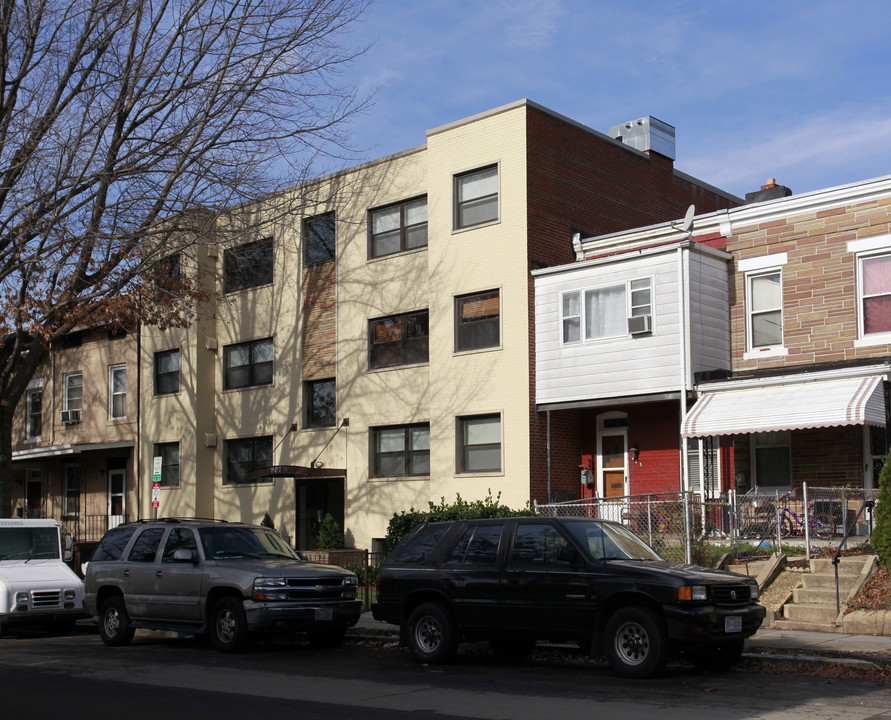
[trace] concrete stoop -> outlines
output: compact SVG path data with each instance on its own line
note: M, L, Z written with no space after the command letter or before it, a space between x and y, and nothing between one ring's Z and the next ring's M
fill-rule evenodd
M810 571L803 572L801 586L793 590L790 600L784 604L781 613L769 624L776 629L865 634L891 634L891 618L881 617L887 613L853 613L844 615L847 600L855 596L873 574L878 560L876 556L850 556L840 558L838 569L838 591L836 591L836 569L829 559L813 559L810 564ZM849 627L873 628L869 631L845 629Z

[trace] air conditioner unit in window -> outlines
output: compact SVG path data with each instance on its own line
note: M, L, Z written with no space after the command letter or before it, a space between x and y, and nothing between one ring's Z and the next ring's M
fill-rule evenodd
M628 318L628 332L633 335L639 334L652 333L652 315L641 315Z
M72 409L68 410L64 410L60 412L60 419L62 424L75 424L81 422L81 409Z

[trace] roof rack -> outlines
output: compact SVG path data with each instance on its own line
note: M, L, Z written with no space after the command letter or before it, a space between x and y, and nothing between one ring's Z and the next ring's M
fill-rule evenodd
M227 524L244 524L239 522L233 523L227 520L218 518L188 517L182 517L172 516L153 519L151 518L140 518L132 522L141 523L160 522L173 524L183 522L201 522Z

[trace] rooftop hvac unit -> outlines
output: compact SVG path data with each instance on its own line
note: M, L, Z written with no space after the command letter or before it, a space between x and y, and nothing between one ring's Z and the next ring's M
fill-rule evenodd
M652 333L652 315L641 315L628 318L628 332L633 335Z

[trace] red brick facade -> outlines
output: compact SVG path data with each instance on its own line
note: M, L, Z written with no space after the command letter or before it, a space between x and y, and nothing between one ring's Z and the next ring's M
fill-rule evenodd
M695 204L698 212L710 212L739 204L729 198L675 175L672 160L655 153L643 155L592 133L569 121L530 107L527 116L527 170L528 256L530 268L568 263L574 260L571 242L573 232L581 232L583 236L599 235L682 217L690 204ZM583 438L590 426L584 419L579 426L574 411L551 412L551 487L558 497L578 497L581 490L580 475L581 453L592 452ZM545 414L536 412L533 404L530 418L531 496L538 501L547 500L547 420ZM530 275L529 297L530 388L534 403L534 301L533 282ZM676 488L678 474L677 461L664 462L659 454L650 456L655 468L665 466L664 478L673 475ZM639 474L642 488L655 484L643 479L649 473ZM677 452L677 420L673 442ZM674 462L673 472L666 469Z

